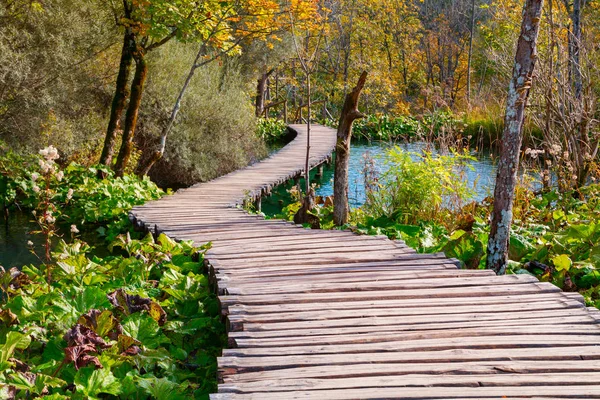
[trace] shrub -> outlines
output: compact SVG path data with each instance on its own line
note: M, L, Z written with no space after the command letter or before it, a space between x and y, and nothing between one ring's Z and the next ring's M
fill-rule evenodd
M443 206L458 208L473 196L473 191L461 177L461 168L468 167L468 161L473 159L469 156L456 154L452 155L433 155L429 153L417 154L404 151L397 146L386 153L385 163L389 167L374 187L374 189L367 192L367 201L364 207L366 212L376 218L385 216L401 223L415 223L420 220L435 220Z
M155 165L149 176L160 186L174 188L190 186L200 181L210 180L247 165L265 156L267 152L263 142L256 135L256 119L247 92L248 88L238 70L227 63L220 65L216 62L198 69L184 97L178 118L168 139L164 158ZM151 71L141 111L137 143L139 149L148 157L155 148L163 125L184 81L197 50L197 46L174 43L158 49L156 53L150 55Z
M257 135L268 144L278 143L284 141L288 133L287 129L287 125L284 121L274 118L259 118L257 126Z

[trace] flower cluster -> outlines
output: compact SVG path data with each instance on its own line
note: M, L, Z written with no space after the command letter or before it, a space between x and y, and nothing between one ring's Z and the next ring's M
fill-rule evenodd
M528 155L534 159L538 158L540 155L545 153L546 152L542 149L535 149L527 148L525 151L525 155Z
M39 153L43 158L39 160L39 163L41 170L44 174L52 173L56 170L56 165L55 160L57 160L60 156L57 149L53 146L49 146L40 150Z

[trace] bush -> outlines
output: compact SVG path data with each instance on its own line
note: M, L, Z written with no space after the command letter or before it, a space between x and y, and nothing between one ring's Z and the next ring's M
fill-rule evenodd
M287 128L287 124L282 120L274 118L259 118L257 126L257 135L268 144L280 143L283 142L288 134Z
M367 192L367 200L364 208L366 213L376 218L384 216L401 223L415 223L420 220L435 220L443 206L458 208L473 196L473 191L461 177L461 168L468 167L468 161L473 159L469 156L456 154L452 155L433 155L429 153L417 154L404 151L397 146L386 153L385 163L389 166L387 170L375 185L366 185L375 188Z
M256 135L256 120L253 109L249 101L248 88L236 68L215 62L198 69L183 100L179 116L168 139L164 158L155 165L150 174L152 180L162 187L180 188L215 178L247 165L265 156L267 152L263 142ZM137 142L138 147L146 157L155 149L163 125L184 81L197 50L197 46L171 43L148 55L151 62L147 88L142 106Z
M353 132L359 138L370 140L394 141L401 140L408 140L416 137L419 133L421 126L418 120L413 117L404 117L406 116L392 117L384 114L380 116L373 115L369 115L365 118L357 120L354 125Z
M0 3L0 82L2 89L0 96L0 139L5 140L13 150L23 154L36 150L41 146L55 144L64 155L78 157L83 163L93 159L106 129L105 121L112 97L114 71L118 68L120 46L106 46L111 43L118 43L120 35L115 26L113 12L109 3L100 1L54 0L37 1L17 0Z

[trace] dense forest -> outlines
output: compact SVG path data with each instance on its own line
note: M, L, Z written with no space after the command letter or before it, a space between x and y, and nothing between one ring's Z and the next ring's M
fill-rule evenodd
M287 124L319 124L339 129L334 191L315 197L318 186L327 184L320 170L313 179L306 167L304 180L283 185L279 209L266 217L284 218L320 229L350 229L358 233L401 239L421 253L443 252L466 268L489 268L498 273L529 274L567 290L582 293L588 305L600 305L600 125L600 2L596 0L284 0L0 0L0 201L6 242L13 226L24 232L0 266L0 398L204 398L216 388L216 358L227 341L218 303L204 270L204 255L209 246L136 231L127 217L131 208L262 160L290 139ZM365 153L354 173L362 181L363 199L350 209L348 201L348 161L353 143L378 144L379 161ZM468 179L473 163L485 156L496 186L477 193L478 178ZM245 204L249 212L261 212L260 204ZM394 145L417 145L418 152Z

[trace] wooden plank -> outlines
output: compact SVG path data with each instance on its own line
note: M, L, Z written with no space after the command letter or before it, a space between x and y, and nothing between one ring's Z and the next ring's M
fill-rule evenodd
M254 331L247 330L253 325L243 326L246 330L234 332L235 326L230 328L229 334L231 339L244 338L264 338L336 335L368 334L373 333L387 332L418 331L448 329L462 329L478 327L511 326L530 326L554 324L592 324L597 325L598 319L583 313L581 315L563 316L550 315L545 317L526 318L520 319L477 320L449 322L445 321L441 322L433 320L431 322L407 324L401 322L397 323L389 323L368 325L337 326L333 329L327 326L313 328L291 329L287 328L281 329L266 329L268 325L260 325L262 329Z
M504 321L545 319L554 319L557 323L560 317L582 317L592 323L597 323L596 319L583 310L579 309L558 309L558 310L506 313L474 313L452 314L438 314L433 321L431 315L419 316L399 316L381 317L375 316L333 319L298 320L287 322L243 322L243 328L247 331L288 330L315 329L323 328L336 329L346 327L373 326L381 326L392 325L415 329L419 328L410 325L429 324L433 323L437 324L459 322Z
M350 344L368 343L422 339L432 339L489 336L534 335L593 335L600 336L600 328L595 324L581 324L577 325L561 324L525 324L521 325L512 325L465 327L450 329L407 331L375 332L338 335L288 336L269 338L262 337L258 339L231 337L235 342L236 347L243 348L267 347L274 348L281 348L291 346Z
M485 304L463 305L448 305L440 307L422 307L414 306L375 308L370 307L359 309L339 309L335 307L337 303L333 303L331 308L321 306L319 309L311 311L278 312L270 313L230 313L229 318L238 322L249 322L260 323L333 319L376 317L426 316L434 321L442 315L455 314L472 314L477 313L486 314L519 314L524 312L558 310L562 310L570 308L584 308L581 304L572 300L554 301L510 304Z
M285 392L295 391L299 389L308 388L312 391L340 389L352 389L371 388L375 391L385 388L393 388L420 387L427 388L432 387L457 386L478 388L482 386L486 388L512 386L546 386L569 385L597 385L600 391L600 372L580 372L576 373L564 372L562 373L534 373L520 374L508 373L502 374L442 375L415 374L399 376L362 376L358 378L350 377L321 379L317 378L307 378L264 380L257 382L238 382L219 385L219 392L224 393L235 393ZM280 394L285 397L285 393Z
M559 364L563 361L600 360L600 346L593 344L588 345L542 348L510 348L460 349L418 351L402 351L351 353L329 354L289 355L283 356L274 353L263 357L241 357L224 355L218 358L218 364L222 374L241 373L277 370L285 368L294 368L316 366L338 366L352 365L357 363L368 364L390 363L395 364L433 363L478 362L488 361L551 360Z
M503 399L512 396L531 398L536 397L550 398L571 397L600 398L600 385L542 385L535 386L472 387L432 387L425 390L421 388L380 388L328 390L319 390L313 391L309 389L300 391L288 392L282 398L282 393L259 393L245 394L223 393L210 395L212 400L292 400L301 399L324 400L387 399L462 399L467 398L488 399L492 398Z
M565 304L566 308L570 308L574 301L564 298L561 292L519 295L454 298L433 298L425 302L420 299L353 301L310 303L295 303L271 305L254 305L238 304L230 307L230 314L256 314L317 311L325 309L340 310L351 310L385 308L403 308L410 309L415 307L422 310L422 314L432 314L431 308L442 308L477 305L482 307L488 305L506 305L507 307L518 306L525 307L529 305L533 306L541 302L561 302ZM584 306L579 303L580 308Z
M411 374L447 375L466 374L494 374L515 373L520 374L543 373L588 372L600 372L600 360L583 360L571 361L567 360L555 361L538 360L484 361L477 360L469 362L417 363L363 363L306 367L293 367L255 372L232 374L224 376L224 382L228 383L239 382L254 382L264 380L277 380L307 378L330 378L376 376L401 376Z
M383 279L353 282L326 282L296 281L280 282L276 285L269 283L251 283L239 282L227 284L227 292L232 295L241 295L259 293L263 295L274 294L309 293L341 292L350 291L375 291L398 290L441 288L451 288L487 285L508 285L538 283L537 278L529 275L505 275L503 276L469 277L459 277L451 279L439 278L431 278L408 280L401 278L391 277Z
M220 296L221 305L226 306L238 303L261 305L293 303L305 303L329 301L360 300L395 299L435 298L458 297L474 297L519 294L531 294L547 292L560 292L560 289L550 284L540 283L532 283L517 285L501 285L497 286L491 285L471 287L467 289L463 288L455 288L400 290L389 290L377 292L365 292L313 293L307 294L301 293L273 295Z
M467 337L436 339L427 339L383 342L379 343L368 343L333 345L305 345L277 348L277 353L281 355L337 354L342 353L356 353L396 351L418 351L481 348L509 348L513 349L528 348L541 348L567 346L600 345L600 336L586 335L579 335L549 334L547 335L526 335L471 337ZM239 348L222 350L224 356L248 356L255 357L272 355L273 348L256 348Z

